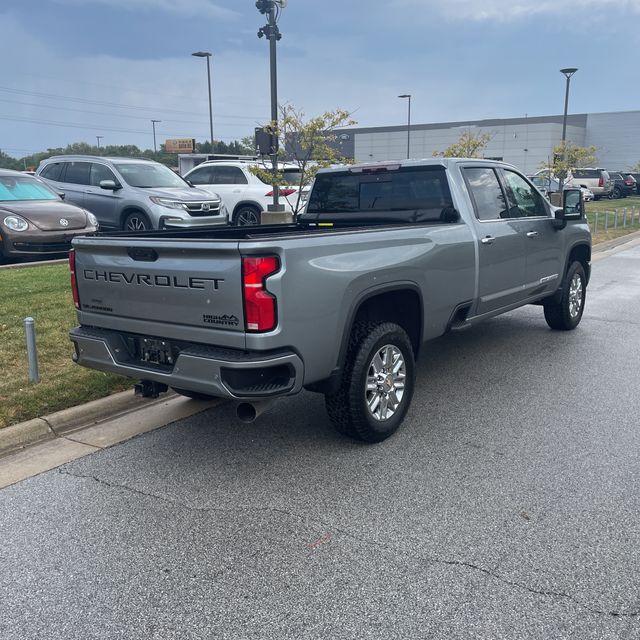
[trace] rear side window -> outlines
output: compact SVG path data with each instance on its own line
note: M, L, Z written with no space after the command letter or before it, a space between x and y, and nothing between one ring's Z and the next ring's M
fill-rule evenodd
M601 171L594 169L575 169L571 171L574 178L593 178L597 179L601 177Z
M65 177L65 182L70 183L86 185L90 185L90 170L91 164L87 162L68 162Z
M41 173L40 177L50 180L56 181L60 180L61 173L63 168L63 163L57 162L59 163L53 163L46 166Z
M412 222L449 222L452 218L453 204L444 166L404 168L371 172L334 172L317 175L303 220L324 219L335 221L363 221L375 223Z
M509 214L504 193L494 169L490 168L474 167L468 167L463 169L464 175L472 197L477 218L482 221L508 218Z
M248 184L248 180L240 168L231 166L226 167L220 166L212 167L213 171L212 173L211 184Z

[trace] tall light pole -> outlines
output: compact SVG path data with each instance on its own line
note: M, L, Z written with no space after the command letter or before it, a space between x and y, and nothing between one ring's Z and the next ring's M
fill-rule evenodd
M209 109L210 129L210 133L211 149L213 153L213 146L214 142L213 137L213 124L212 105L211 84L210 61L212 54L209 52L202 51L198 51L190 54L195 57L206 58L207 64L208 92Z
M104 138L104 136L100 136L98 135L96 136L97 142L97 147L100 148L100 140Z
M568 106L570 83L570 78L579 70L576 68L564 68L559 71L566 77L566 85L563 120L562 137L563 161L566 167L567 159L566 136ZM559 182L559 189L562 191L564 181L563 177Z
M153 131L153 132L154 153L157 153L156 136L156 129L155 127L156 123L160 123L163 121L159 120L153 119L151 120Z
M407 159L411 158L410 157L410 138L411 116L411 102L412 94L402 94L397 97L402 99L407 98L408 100L408 110L407 131Z
M277 75L276 43L282 36L277 25L280 12L287 4L287 0L256 0L256 6L260 13L267 15L268 23L258 31L258 38L266 37L270 44L270 67L271 101L271 118L272 126L276 126L278 122ZM284 212L284 205L279 205L279 186L277 183L278 157L279 144L277 126L272 135L272 145L273 191L273 204L268 205L268 212Z

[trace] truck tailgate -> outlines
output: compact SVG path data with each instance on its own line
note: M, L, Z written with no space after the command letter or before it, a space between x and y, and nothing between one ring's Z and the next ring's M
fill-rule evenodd
M103 238L82 238L74 241L76 274L81 312L85 312L95 318L110 318L115 317L244 333L241 261L237 241L225 241L169 240L107 237Z

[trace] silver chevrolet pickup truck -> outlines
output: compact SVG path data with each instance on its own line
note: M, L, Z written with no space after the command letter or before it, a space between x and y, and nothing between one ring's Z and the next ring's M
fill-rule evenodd
M138 379L137 391L152 397L170 387L191 398L222 397L238 401L238 417L250 422L275 399L307 390L325 394L327 414L339 432L369 442L380 442L397 430L409 408L414 388L415 362L423 342L526 304L542 305L547 323L553 330L573 330L581 320L590 271L591 237L579 190L565 190L562 208L553 207L518 169L500 162L472 159L434 159L357 165L319 171L305 210L294 224L236 228L98 234L74 240L70 260L73 294L80 326L69 333L75 347L74 360L81 365Z

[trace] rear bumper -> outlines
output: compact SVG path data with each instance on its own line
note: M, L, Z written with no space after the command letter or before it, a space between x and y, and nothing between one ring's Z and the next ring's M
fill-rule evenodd
M283 350L259 352L230 349L185 343L172 343L177 355L171 365L150 364L137 358L132 345L143 336L87 327L78 327L71 330L70 337L75 347L74 361L83 366L113 373L136 379L155 381L175 388L194 391L217 397L239 400L254 400L298 393L302 388L304 376L303 362L297 354L290 350Z

